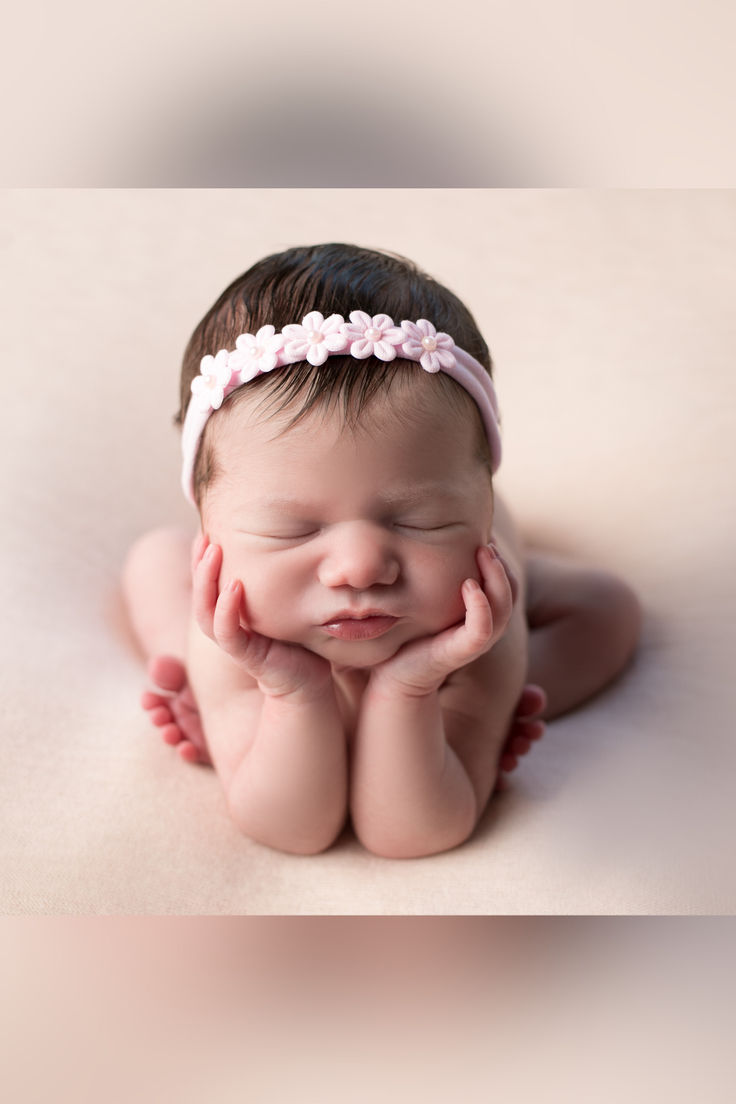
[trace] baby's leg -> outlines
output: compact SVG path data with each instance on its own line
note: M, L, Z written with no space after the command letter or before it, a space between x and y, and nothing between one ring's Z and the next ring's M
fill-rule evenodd
M577 567L551 555L535 553L527 559L527 617L530 631L528 680L545 688L548 703L542 715L548 719L558 716L585 702L617 677L628 664L636 648L641 627L641 607L635 594L623 581L605 572Z
M154 530L139 538L129 552L123 570L122 584L130 621L142 651L146 659L162 653L183 659L185 655L188 626L191 608L191 577L192 535L181 529L169 527Z
M158 691L145 691L140 701L167 744L178 745L179 754L187 761L209 763L210 759L200 721L197 706L188 685L184 661L191 606L191 560L197 553L197 541L193 549L191 535L177 528L161 528L146 534L137 541L129 552L123 571L122 586L131 624L144 657L148 660L148 674Z

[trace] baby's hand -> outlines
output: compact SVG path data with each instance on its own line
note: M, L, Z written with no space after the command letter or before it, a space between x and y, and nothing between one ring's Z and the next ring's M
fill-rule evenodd
M274 640L251 630L245 622L245 599L243 583L234 578L219 592L218 580L222 564L222 549L203 536L196 546L193 558L193 607L196 620L201 630L225 652L236 661L256 680L261 691L269 697L294 697L307 700L320 695L333 683L329 662L297 645Z
M374 685L389 686L411 695L424 695L437 690L452 672L468 664L489 650L502 636L509 622L513 607L512 585L503 562L491 547L482 546L476 555L483 586L470 577L462 584L462 595L465 606L465 617L463 623L449 628L432 637L423 638L405 645L390 659L374 668L370 678Z

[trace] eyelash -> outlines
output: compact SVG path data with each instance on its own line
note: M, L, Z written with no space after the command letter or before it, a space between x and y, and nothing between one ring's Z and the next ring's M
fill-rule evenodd
M281 535L267 534L267 539L283 542L305 540L312 536L316 535L319 530L311 530L311 531L286 535Z
M405 528L423 531L438 531L444 529L453 527L454 522L448 522L436 524L432 524L426 523L422 524L407 522L395 522L397 528Z
M393 522L393 528L400 531L408 531L412 533L433 533L452 528L454 523L445 523L438 525L415 525L399 522ZM321 532L320 526L313 529L288 535L262 534L267 539L282 543L305 541Z

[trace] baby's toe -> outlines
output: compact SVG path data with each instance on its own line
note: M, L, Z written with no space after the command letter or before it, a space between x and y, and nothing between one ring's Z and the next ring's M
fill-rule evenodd
M531 741L537 741L543 736L546 730L545 722L537 720L526 723L524 734L527 739Z
M508 751L501 756L500 763L500 769L507 772L514 770L518 765L518 759L512 752Z
M154 726L161 727L169 725L174 719L170 709L167 706L163 705L150 711L149 717Z
M517 707L517 717L522 717L527 718L535 716L543 711L547 704L547 696L544 690L536 684L529 684L524 688Z
M182 734L179 726L174 723L170 723L162 728L161 733L164 742L172 746L178 745L182 740Z
M191 764L195 764L202 761L202 757L199 749L190 741L183 738L178 748L178 753L183 760Z
M155 656L148 664L148 676L154 684L164 690L175 693L181 691L186 683L186 670L181 660L171 656Z
M511 741L508 749L511 754L515 756L522 756L528 753L530 746L530 741L524 736L515 736Z
M140 703L144 710L150 711L168 703L167 699L161 695L151 691L145 691L141 694Z

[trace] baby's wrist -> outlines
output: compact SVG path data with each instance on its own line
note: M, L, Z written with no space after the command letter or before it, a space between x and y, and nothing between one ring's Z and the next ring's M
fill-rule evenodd
M442 683L435 680L430 684L419 682L415 684L398 678L387 670L383 670L379 667L374 669L369 680L368 691L374 698L414 700L426 699L436 695Z
M316 682L307 683L292 687L286 686L282 688L277 686L260 686L261 691L268 700L282 704L285 708L292 707L301 708L327 705L335 700L334 688L331 675L323 680Z

